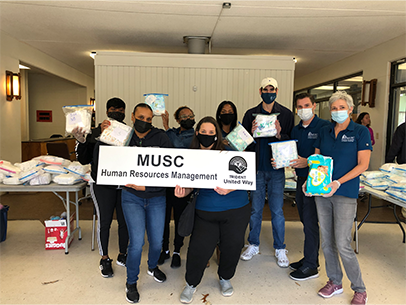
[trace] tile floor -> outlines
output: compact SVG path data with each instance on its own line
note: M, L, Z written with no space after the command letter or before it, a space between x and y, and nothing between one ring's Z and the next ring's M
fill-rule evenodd
M7 240L0 244L0 304L126 304L124 288L126 277L125 268L114 265L115 277L106 279L101 277L98 267L100 257L97 251L91 251L91 221L81 221L82 233L82 241L77 240L77 234L71 245L69 254L65 255L63 250L44 250L44 225L38 221L9 221ZM349 304L352 296L349 281L345 276L343 282L344 293L329 299L323 299L317 295L318 289L324 285L327 280L324 268L324 259L322 255L320 261L322 267L319 278L300 282L296 282L288 278L290 270L279 268L275 262L270 221L264 221L261 237L260 255L255 256L251 261L240 261L236 274L232 281L235 291L233 296L226 298L220 294L216 271L217 267L214 255L191 304L202 304L202 296L208 294L205 304ZM406 246L401 242L402 236L397 224L373 224L367 223L360 229L360 252L358 256L368 294L368 304L406 304ZM185 260L188 238L182 250L182 267L173 270L168 261L161 268L169 279L163 283L157 283L146 272L146 255L147 243L144 247L140 278L138 286L141 297L140 304L180 304L179 295L184 285ZM294 262L302 257L303 232L300 222L286 222L286 241L289 259ZM117 225L113 223L112 228L110 254L115 261L117 254Z

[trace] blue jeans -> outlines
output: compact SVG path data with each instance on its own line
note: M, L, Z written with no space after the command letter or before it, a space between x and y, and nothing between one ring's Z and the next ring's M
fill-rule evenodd
M127 272L127 284L133 284L137 282L140 269L140 265L142 250L144 243L145 230L146 230L149 244L148 261L148 269L154 269L157 265L162 246L166 207L166 200L165 196L154 197L150 198L141 198L123 189L122 194L122 207L128 230L129 236L129 244L127 252L127 260L126 264Z
M273 245L275 249L285 249L286 245L284 244L285 230L285 220L282 207L283 207L283 196L285 180L285 176L284 169L278 169L280 170L264 171L258 171L256 177L256 190L251 193L251 203L252 201L250 224L250 231L248 239L249 244L259 246L260 242L259 239L262 222L262 215L265 202L265 198L266 186L268 189L268 203L270 208L272 219L272 229L274 241Z

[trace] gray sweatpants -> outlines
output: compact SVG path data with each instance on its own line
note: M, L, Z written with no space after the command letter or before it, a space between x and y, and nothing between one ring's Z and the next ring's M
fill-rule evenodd
M351 283L351 288L357 292L364 292L366 289L363 281L359 264L354 251L351 246L352 235L351 234L357 208L357 203L355 198L334 195L328 198L320 197L315 197L322 241L322 249L324 254L326 265L325 266L328 278L336 285L342 284L342 280L343 274L339 259L339 254L347 275Z

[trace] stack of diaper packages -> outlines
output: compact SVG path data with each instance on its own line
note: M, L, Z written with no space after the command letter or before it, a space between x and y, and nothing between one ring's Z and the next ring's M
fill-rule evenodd
M0 160L0 183L11 185L45 185L49 184L53 181L58 184L72 185L73 184L84 181L93 181L90 176L90 164L84 166L76 161L72 162L68 160L58 157L49 155L32 158L34 159L25 162L12 164L8 161Z
M235 128L226 136L226 140L227 140L231 148L235 149L233 150L244 151L247 147L247 146L254 142L253 138L246 129L242 126L240 122L239 122Z
M293 167L285 167L285 189L296 189L297 181L296 183L297 179L296 173Z
M312 154L308 159L309 172L306 183L306 192L314 196L321 196L327 194L331 192L331 188L326 186L332 182L333 166L333 158L317 154Z
M386 163L381 166L380 169L386 176L382 180L388 181L388 186L385 191L385 193L396 199L406 202L406 164L399 165L395 163Z

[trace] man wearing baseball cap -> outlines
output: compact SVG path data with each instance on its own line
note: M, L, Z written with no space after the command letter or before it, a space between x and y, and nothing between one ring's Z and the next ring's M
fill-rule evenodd
M253 134L257 126L255 119L255 114L279 114L276 123L277 135L273 137L265 137L257 138L255 143L249 146L247 150L254 150L256 154L256 164L257 168L256 183L256 190L251 193L251 203L252 201L250 224L250 231L248 239L249 244L246 250L241 255L241 260L249 260L255 255L259 253L259 239L262 222L262 214L265 202L265 194L268 189L268 203L271 211L272 219L273 244L278 266L285 268L289 266L286 247L284 242L285 232L285 220L282 208L283 206L283 196L285 181L285 177L284 168L278 169L274 169L271 164L272 154L271 149L268 143L273 142L289 140L291 131L294 125L294 117L292 112L287 108L278 103L276 100L278 93L278 82L273 78L267 77L262 80L259 92L261 99L261 103L247 111L244 116L242 125Z

